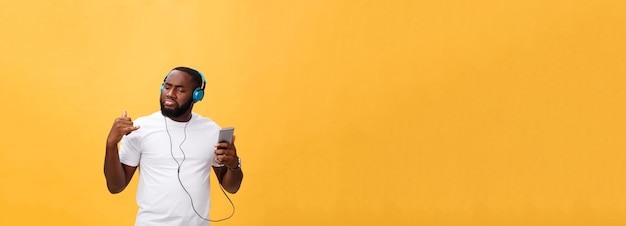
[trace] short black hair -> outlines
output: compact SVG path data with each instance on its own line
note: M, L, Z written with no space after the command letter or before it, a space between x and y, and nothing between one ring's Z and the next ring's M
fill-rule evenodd
M196 85L196 87L200 87L202 89L206 88L204 86L204 84L205 86L203 77L200 72L192 68L182 66L171 69L185 72L186 73L191 76L193 80Z

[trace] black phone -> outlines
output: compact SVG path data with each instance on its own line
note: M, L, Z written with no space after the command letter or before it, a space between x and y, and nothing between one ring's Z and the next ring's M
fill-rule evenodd
M227 128L222 128L220 131L219 135L218 142L226 142L230 144L232 143L232 141L234 134L234 127L229 127Z

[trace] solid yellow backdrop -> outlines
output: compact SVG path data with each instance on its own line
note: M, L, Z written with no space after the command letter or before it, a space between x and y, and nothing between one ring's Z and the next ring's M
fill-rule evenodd
M202 71L207 78L207 95L193 110L217 121L222 126L235 126L239 151L246 174L241 192L231 197L237 207L234 218L216 225L626 225L625 126L626 76L626 3L618 1L398 1L119 1L41 1L5 1L0 4L0 93L2 106L0 151L0 225L132 225L136 212L135 195L136 181L120 195L108 194L102 170L105 140L114 118L126 110L134 118L158 111L158 91L164 75L174 66L192 66ZM211 218L228 216L231 207L217 187L213 187Z

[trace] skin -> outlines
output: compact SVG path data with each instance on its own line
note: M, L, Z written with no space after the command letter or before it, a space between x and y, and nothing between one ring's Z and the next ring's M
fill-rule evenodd
M108 190L114 194L121 192L125 189L131 180L137 168L123 164L119 161L118 145L124 135L127 135L141 128L133 125L132 120L124 110L122 116L115 119L106 141L106 148L104 166L104 172ZM233 141L231 144L224 142L217 143L215 146L216 163L225 165L222 167L213 167L214 172L218 175L218 180L226 191L233 194L239 190L243 177L243 173L241 169L237 167L239 163L235 143L235 136L233 136ZM172 109L192 100L192 95L193 91L197 86L193 81L191 76L184 71L173 70L168 75L164 83L164 87L160 98L165 108ZM192 105L183 115L170 119L180 122L185 122L191 119Z

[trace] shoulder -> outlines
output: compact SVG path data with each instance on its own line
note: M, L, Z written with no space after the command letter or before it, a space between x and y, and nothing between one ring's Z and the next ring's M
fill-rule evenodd
M206 126L215 127L219 128L219 125L209 118L196 113L192 113L192 122L195 124Z
M146 128L157 127L162 126L165 120L164 116L159 112L155 112L155 113L149 115L138 117L137 119L133 120L133 124L136 126L140 126L142 128Z
M156 121L163 121L164 117L160 112L156 112L149 115L139 117L135 120L133 121L136 123L150 123Z

